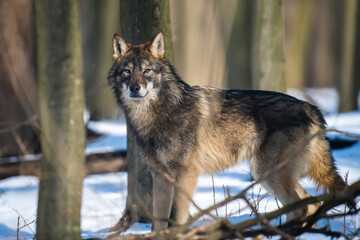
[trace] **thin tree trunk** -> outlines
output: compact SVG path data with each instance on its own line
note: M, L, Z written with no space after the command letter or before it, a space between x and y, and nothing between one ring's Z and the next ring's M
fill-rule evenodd
M283 40L284 36L283 15L283 0L256 0L255 7L255 14L252 51L252 73L253 89L270 90L284 92L286 91L285 68L284 47Z
M306 86L306 62L309 52L306 50L309 48L311 31L313 26L315 5L313 0L295 0L291 1L285 1L284 3L286 7L287 21L288 25L286 26L285 33L286 37L284 38L287 40L285 44L286 48L286 77L288 86L294 88L301 89Z
M165 48L166 58L173 64L173 57L171 31L170 24L170 7L169 0L149 0L145 1L139 0L122 0L120 5L121 27L121 33L125 39L133 44L139 44L151 40L158 31L163 31L165 38ZM139 152L139 148L136 142L134 135L128 127L127 150L128 187L126 210L122 218L117 225L112 228L112 230L120 230L127 227L127 223L137 221L143 221L150 222L152 215L152 180L146 164L140 159Z
M120 24L118 18L120 9L119 8L119 1L105 0L82 0L81 3L82 34L83 38L82 46L84 51L84 73L86 105L92 120L110 119L116 116L117 111L116 103L111 90L107 85L106 76L109 68L112 64L112 58L110 57L113 49L111 43L114 32L119 31Z
M345 0L344 15L345 18L342 37L344 37L342 45L342 62L340 92L340 98L339 111L344 112L351 111L357 109L357 98L359 91L359 79L355 77L357 69L359 66L359 53L358 49L356 49L359 44L359 27L357 24L357 20L359 13L359 5L358 0Z
M85 131L83 118L84 102L82 71L82 58L80 28L79 5L77 0L36 0L37 51L38 55L39 97L39 104L41 128L41 139L42 153L37 222L37 239L81 239L80 232L80 216L82 185L84 170Z
M252 16L254 3L253 0L242 0L238 2L237 0L235 17L232 28L229 43L227 46L227 60L226 65L228 72L227 84L227 88L234 89L252 89L251 54L251 36L253 25ZM229 5L226 2L220 2L219 4Z

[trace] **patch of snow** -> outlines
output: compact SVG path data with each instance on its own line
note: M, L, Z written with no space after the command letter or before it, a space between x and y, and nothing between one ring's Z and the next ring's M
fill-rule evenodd
M119 121L109 120L105 120L100 122L90 121L88 122L87 127L93 131L100 134L108 134L122 136L126 135L127 131L127 129L126 124L124 120Z
M86 154L91 154L108 152L119 151L126 151L126 146L127 139L126 135L127 131L127 127L125 121L123 120L121 121L103 121L99 122L89 121L87 125L89 129L99 134L103 134L104 136L98 138L93 141L87 143L86 150L85 149Z
M127 138L125 134L125 136L117 135L107 135L98 138L94 141L92 142L88 142L85 150L86 154L104 153L108 152L121 151L126 151L127 143Z
M317 106L321 109L324 114L335 113L337 112L338 108L339 97L337 92L336 89L332 88L323 88L319 89L307 88L302 90L296 89L291 89L291 88L287 90L287 94L288 94L297 98L301 100L309 102Z

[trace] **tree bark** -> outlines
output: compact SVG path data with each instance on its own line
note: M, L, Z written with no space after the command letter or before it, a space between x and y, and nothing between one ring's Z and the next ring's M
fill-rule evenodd
M85 132L83 116L84 108L84 101L82 71L82 60L79 7L78 1L72 0L36 0L37 51L38 57L39 99L39 105L41 128L41 139L42 153L37 222L37 239L81 239L80 218L82 183L84 172L84 160Z
M173 57L171 28L170 17L170 5L169 0L150 0L146 1L136 0L121 0L120 5L120 15L121 17L120 21L122 34L128 42L129 41L133 44L140 44L150 40L154 37L157 32L162 31L165 37L165 51L167 60L173 64Z
M151 40L158 31L163 31L165 38L165 53L168 60L173 64L172 40L170 22L170 7L169 0L151 0L146 1L138 0L122 0L120 5L121 27L121 33L125 39L133 44L139 44ZM130 216L130 222L139 221L143 221L150 222L152 215L152 180L146 164L140 159L139 152L139 148L136 142L134 135L128 127L127 150L128 187L127 201L125 214L118 224L112 230L118 230L122 228L123 220L129 220Z
M256 0L255 7L253 40L252 53L252 72L253 88L255 89L279 91L280 92L286 92L285 67L284 47L283 40L284 36L283 15L283 0Z

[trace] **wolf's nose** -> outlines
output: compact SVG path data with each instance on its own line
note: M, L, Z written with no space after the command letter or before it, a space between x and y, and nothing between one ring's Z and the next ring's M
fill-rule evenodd
M131 93L136 94L140 91L141 88L139 84L132 84L130 87L130 89Z

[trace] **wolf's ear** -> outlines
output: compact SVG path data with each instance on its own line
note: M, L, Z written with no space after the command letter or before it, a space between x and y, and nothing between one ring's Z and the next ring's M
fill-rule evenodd
M164 36L162 32L158 32L160 33L157 33L153 39L152 39L150 47L150 51L154 57L159 59L163 58L165 54L164 43Z
M116 33L113 38L113 59L114 61L118 61L129 49L130 47L128 43L126 42L122 36Z

